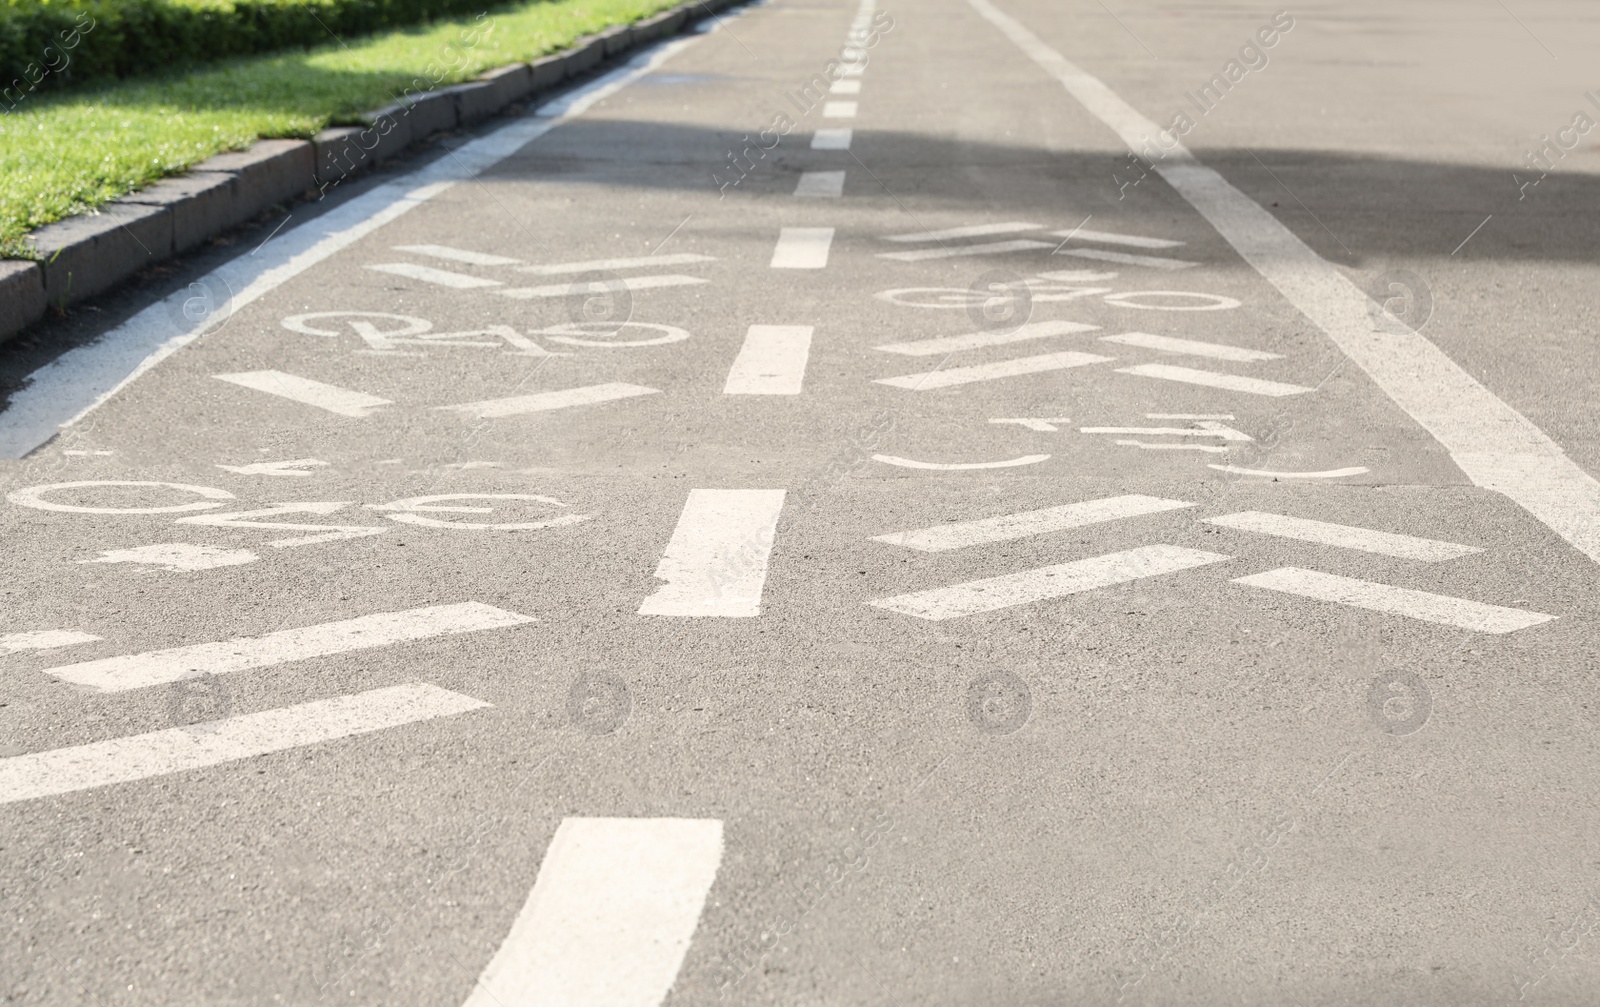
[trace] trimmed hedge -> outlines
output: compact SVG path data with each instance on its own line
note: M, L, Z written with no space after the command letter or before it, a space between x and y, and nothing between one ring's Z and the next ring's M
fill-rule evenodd
M15 104L25 93L69 84L129 77L226 58L324 44L339 39L433 20L483 12L486 7L500 7L503 0L0 0L0 110Z

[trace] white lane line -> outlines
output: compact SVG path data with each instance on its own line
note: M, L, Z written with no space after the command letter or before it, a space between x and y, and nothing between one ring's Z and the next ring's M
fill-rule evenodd
M1600 482L1565 455L1560 446L1525 417L1497 397L1418 332L1390 332L1373 319L1378 307L1357 285L1308 246L1266 210L1201 163L1178 140L1154 169L1217 230L1228 243L1291 303L1327 334L1392 400L1443 445L1473 484L1504 494L1595 562L1600 562ZM1010 38L1136 152L1162 130L1097 79L1069 61L987 0L968 0L975 9Z
M899 261L913 262L967 256L1001 254L1051 248L1050 243L1026 239L1017 239L1007 241L962 245L950 247L920 249L900 252L878 253L878 257Z
M1171 450L1194 451L1213 453L1226 453L1229 449L1219 446L1173 443L1165 443L1145 442L1128 439L1118 439L1114 443L1121 446L1130 446L1142 449L1153 450Z
M449 246L423 244L413 245L393 246L395 250L425 255L446 260L476 265L490 266L517 265L521 260L509 257L456 248Z
M1216 422L1204 422L1199 428L1134 427L1080 427L1080 433L1091 434L1136 435L1193 437L1217 437L1227 441L1248 442L1253 439L1243 432Z
M100 691L117 692L172 682L199 674L225 674L411 641L513 626L536 621L529 617L473 601L383 613L218 642L204 643L97 660L47 669L44 674Z
M1066 239L1075 239L1099 243L1111 244L1150 249L1164 249L1180 247L1186 243L1182 241L1148 237L1080 228L1072 230L1051 232L1056 236Z
M841 198L845 180L846 172L842 170L836 171L806 171L801 173L794 193L795 197L824 198Z
M1282 359L1282 355L1229 345L1136 332L1130 332L1099 337L1104 341L1147 348L1169 353L1199 356L1237 362L1251 362L1278 359Z
M849 150L853 139L853 130L849 128L818 128L813 135L809 149L818 150Z
M679 274L665 274L650 276L628 277L589 281L580 280L564 283L522 288L510 288L496 289L493 293L516 299L549 298L575 296L589 297L617 286L633 291L678 286L705 284L710 282L703 278Z
M1024 222L1006 222L1003 223L963 226L939 230L884 236L884 240L907 243L929 242L1016 233L1041 229L1042 225Z
M770 268L801 269L820 269L826 267L835 232L835 228L783 227L780 232L770 263Z
M1107 498L942 525L872 537L876 541L926 552L936 552L1020 538L1194 506L1187 502L1135 494Z
M1069 417L1048 417L1046 418L990 418L988 422L992 424L1013 424L1022 426L1029 430L1037 432L1059 432L1059 425L1071 422Z
M427 684L413 683L229 718L202 725L175 728L0 760L0 805L53 796L192 770L486 708L491 704Z
M1067 321L1051 321L1025 324L1013 332L995 332L983 331L969 334L879 345L873 348L879 351L912 356L931 356L1036 339L1096 330L1100 327L1092 324Z
M1058 254L1125 265L1141 266L1169 270L1178 270L1190 268L1201 264L1194 261L1133 254L1099 249L1074 248L1062 250Z
M1072 351L1010 359L989 363L875 380L875 383L914 390L923 391L971 383L1032 374L1107 362L1113 359L1096 355Z
M400 276L439 286L457 289L470 289L501 286L502 281L474 276L412 263L381 263L366 265L366 269Z
M144 309L91 344L70 350L33 374L0 415L0 458L20 458L54 436L59 428L72 425L170 355L274 289L461 182L476 177L566 121L646 75L700 38L690 34L645 51L624 65L540 108L536 116L518 118L482 137L445 154L412 173L379 186L303 224L285 230L260 248L242 254L166 299ZM190 323L199 299L202 317ZM208 295L196 298L196 285Z
M507 936L462 1007L542 1007L558 1005L615 1005L619 1007L655 1007L666 998L681 967L720 864L723 849L721 821L712 819L567 818L561 822L542 860L534 885Z
M838 94L859 95L861 91L861 85L863 83L859 80L841 79L833 82L830 88L830 93Z
M124 549L104 550L97 558L77 561L81 563L128 563L158 566L173 572L192 572L220 567L242 565L256 561L259 557L250 551L187 543L162 543Z
M910 594L869 601L873 606L928 620L956 618L1061 597L1144 578L1158 576L1229 560L1229 556L1161 544Z
M557 275L639 268L675 266L715 261L715 257L696 253L675 253L657 256L625 257L569 262L543 265L519 266L519 272L543 275Z
M618 382L594 385L477 402L434 407L439 410L458 411L478 419L490 419L601 403L640 396L661 393L658 389Z
M1196 414L1188 413L1182 414L1160 413L1148 413L1144 416L1149 419L1173 419L1219 421L1231 421L1237 418L1234 414Z
M389 400L275 370L258 371L213 375L217 379L243 387L288 399L348 417L364 418L380 407L393 403Z
M824 102L823 113L823 118L852 118L856 117L859 102L848 100Z
M0 652L9 653L60 648L100 640L98 636L77 631L63 630L41 630L0 635Z
M1117 369L1117 373L1122 373L1258 395L1280 397L1311 392L1316 389L1308 387L1254 378L1171 365L1147 364Z
M799 395L801 391L814 330L812 326L758 324L749 326L744 343L731 368L723 390L724 394L755 395Z
M1206 523L1329 546L1356 550L1427 562L1439 562L1481 552L1481 548L1449 542L1264 512L1247 511L1203 519Z
M1012 459L990 462L954 463L942 463L918 461L895 456L878 454L872 456L875 461L900 467L925 470L958 471L1017 467L1041 463L1051 458L1051 454L1039 454L1019 456Z
M1314 472L1296 472L1259 470L1230 465L1221 465L1209 464L1209 468L1235 474L1269 477L1275 479L1314 478L1337 478L1362 474L1370 471L1367 467L1357 466Z
M745 618L758 616L773 542L786 490L692 489L654 575L665 583L643 601L639 615Z
M1286 567L1234 579L1238 583L1324 601L1485 633L1504 634L1548 622L1557 617L1535 612L1492 605L1459 598L1328 574L1322 572L1292 567Z

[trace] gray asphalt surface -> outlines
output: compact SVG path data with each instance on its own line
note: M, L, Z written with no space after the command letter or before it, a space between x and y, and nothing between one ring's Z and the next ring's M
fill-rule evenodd
M234 719L419 682L489 705L192 767L146 762L137 777L37 796L0 792L0 1003L125 1005L560 1003L484 975L513 929L564 819L693 819L722 825L713 882L683 895L693 937L654 987L634 965L672 941L592 877L576 881L577 909L639 924L597 942L557 926L542 947L592 978L575 1004L1588 1004L1600 998L1596 566L1581 540L1464 473L1446 446L1152 168L1136 186L1119 136L969 0L882 7L849 119L799 112L787 99L839 54L858 9L835 0L775 0L737 13L581 114L247 301L24 458L2 462L0 777L10 788L72 774L31 756L178 729L191 748L229 734ZM1534 187L1523 158L1591 105L1600 16L1583 3L1350 3L1308 6L1185 137L1187 148L1362 290L1398 296L1384 332L1425 339L1590 473L1600 472L1596 403L1600 137L1590 132ZM999 10L1162 127L1277 13L1265 6L997 1ZM189 651L179 679L101 691L51 671L86 662L470 601L536 621L240 666ZM729 534L698 582L714 608L757 578L759 616L641 614L697 490L785 490L775 535ZM1200 564L935 621L872 602L1157 546L1213 554ZM454 154L431 150L52 329L103 356L135 313L208 274ZM923 552L877 536L1137 494L1188 506ZM812 327L799 395L724 392L751 325ZM1072 351L1110 360L947 387L876 381ZM341 412L216 377L274 371L387 401ZM1243 511L1366 529L1363 550L1206 522ZM620 382L652 393L505 416L448 407ZM874 347L978 333L997 338L1027 321L1098 327L915 356ZM1286 568L1342 577L1343 600L1321 600L1233 581ZM771 268L783 228L833 228L822 268ZM1299 386L1293 395L1122 372L1153 364ZM1370 551L1373 531L1476 547L1431 561ZM13 388L51 357L38 343L0 349ZM765 156L727 165L783 112L796 124ZM803 172L839 172L841 197L797 197ZM659 258L585 272L523 272L522 266ZM817 128L853 128L848 150L811 149ZM1010 233L885 240L1011 222ZM391 338L413 318L454 339ZM499 291L568 283L573 291L519 299ZM629 289L627 278L670 275L700 281ZM41 631L94 636L40 650Z

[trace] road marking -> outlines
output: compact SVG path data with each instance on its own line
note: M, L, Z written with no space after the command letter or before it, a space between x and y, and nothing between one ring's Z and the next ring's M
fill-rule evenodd
M197 769L486 708L488 703L427 684L414 683L228 718L203 725L176 728L0 760L0 805L53 796Z
M106 692L118 692L172 682L198 674L225 674L423 639L508 627L533 622L533 618L475 602L468 602L383 613L218 642L204 643L115 657L47 669L45 673L65 681Z
M1059 254L1125 265L1139 266L1170 270L1178 270L1190 268L1201 264L1193 261L1133 254L1099 249L1074 248L1060 251Z
M696 253L673 253L668 255L614 258L518 267L519 272L542 275L559 275L638 268L665 267L715 261L715 257Z
M1015 424L1037 432L1058 432L1060 428L1057 424L1070 423L1070 418L1064 417L1055 417L1051 418L989 418L989 424Z
M275 370L258 371L213 375L217 379L243 387L277 396L347 417L364 418L380 407L393 403L389 400Z
M576 387L562 390L461 404L435 407L436 409L458 411L479 419L488 419L595 404L640 396L661 393L658 389L618 382Z
M712 819L565 818L555 832L539 868L536 880L506 939L488 965L462 1007L542 1007L546 1005L614 1005L618 1007L655 1007L666 998L681 967L722 859L722 822Z
M956 463L941 463L917 461L895 456L877 454L872 456L875 461L900 467L927 470L956 471L1018 467L1040 463L1049 459L1052 455L1046 454L1026 455L1007 460L990 462Z
M1356 550L1427 562L1439 562L1481 552L1482 548L1436 540L1263 512L1247 511L1203 519L1206 523L1329 546Z
M827 265L831 245L835 232L835 228L782 227L770 264L770 268L803 269L821 269Z
M798 197L825 198L840 198L842 194L846 172L842 170L836 171L806 171L801 173L794 195Z
M1013 332L982 331L970 334L880 345L873 348L879 351L914 356L940 356L965 350L1012 343L1034 339L1097 330L1100 326L1070 321L1051 321L1025 324Z
M785 498L785 490L692 489L654 575L665 583L643 601L639 615L742 618L758 616L775 532Z
M81 563L128 563L152 565L176 572L190 572L226 566L243 565L257 560L259 556L247 550L232 550L213 546L184 543L164 543L124 549L102 551L98 558L77 561Z
M939 230L884 236L884 240L907 243L929 242L1016 233L1041 229L1042 225L1024 222L1006 222L1003 223L963 226Z
M1435 438L1474 484L1507 496L1595 562L1600 562L1600 482L1571 460L1541 429L1492 393L1419 332L1394 333L1375 323L1376 304L1350 279L1317 254L1279 220L1198 160L1177 139L1154 170L1200 213L1247 262L1316 325L1400 407ZM997 27L1135 151L1141 149L1162 130L1090 74L1077 67L987 0L968 0L977 11Z
M1006 241L921 249L899 252L878 253L878 257L892 260L909 262L978 255L989 255L1051 248L1050 243L1025 238Z
M1231 421L1236 418L1234 414L1194 414L1190 413L1180 414L1158 413L1148 413L1144 416L1149 419L1171 419L1194 420L1223 421Z
M1554 616L1528 611L1497 606L1459 598L1328 574L1294 567L1286 567L1234 579L1238 583L1324 601L1475 631L1496 634L1509 633L1553 620Z
M1363 474L1371 471L1366 467L1358 466L1314 472L1291 472L1250 469L1231 465L1218 465L1212 464L1207 467L1214 469L1235 474L1269 477L1274 479L1295 478L1335 478Z
M937 589L870 601L873 606L928 620L956 618L1071 595L1125 582L1172 573L1229 560L1229 556L1168 545L1158 544L1052 566L968 582Z
M858 95L861 91L861 80L840 79L833 82L830 88L830 93L841 94Z
M329 466L328 462L313 458L253 463L237 466L216 464L219 469L243 475L264 475L298 477L308 477L313 474L307 468L322 467Z
M824 103L823 112L823 118L852 118L856 117L859 102L847 100L840 101L828 101Z
M412 263L382 263L366 265L366 269L400 276L439 286L457 289L468 289L501 286L503 281L449 271Z
M847 62L841 68L842 76L847 78L863 76L865 68L865 63L851 63Z
M516 265L522 260L509 257L439 245L423 244L394 246L394 250L414 253L442 259L476 265L491 266Z
M1141 495L1124 495L980 519L943 524L925 528L876 536L872 540L925 552L936 552L1027 537L1150 514L1191 507L1193 503Z
M1171 365L1155 364L1145 364L1116 370L1121 373L1172 381L1252 394L1279 397L1311 392L1316 389L1303 386Z
M1142 449L1153 450L1169 450L1196 451L1214 453L1226 453L1228 448L1219 446L1173 443L1157 443L1126 439L1120 439L1113 442L1120 446L1131 446Z
M1129 332L1099 337L1104 341L1147 348L1169 353L1200 356L1236 362L1252 362L1277 359L1282 359L1282 355L1223 344L1163 336L1139 332Z
M1073 238L1093 242L1151 249L1164 249L1180 247L1186 243L1182 241L1147 237L1079 228L1075 230L1051 232L1056 236L1069 240Z
M710 282L703 278L679 274L657 275L633 277L620 277L604 280L578 280L566 283L520 288L506 288L493 290L495 294L516 299L549 298L575 296L588 297L621 287L630 292L642 290L679 286L705 284Z
M813 326L779 325L750 325L744 343L731 368L723 390L724 394L761 395L797 395L801 393L813 332Z
M100 640L99 636L78 631L62 630L40 630L0 635L0 652L9 653L60 648Z
M989 363L883 379L875 379L875 383L921 391L1082 366L1110 361L1114 359L1075 351L1062 352L1011 359Z
M1253 439L1243 432L1216 422L1205 422L1197 428L1137 427L1080 427L1080 433L1092 434L1134 435L1194 437L1217 437L1227 441L1248 442Z
M854 132L849 128L819 128L814 132L810 148L814 150L850 150Z

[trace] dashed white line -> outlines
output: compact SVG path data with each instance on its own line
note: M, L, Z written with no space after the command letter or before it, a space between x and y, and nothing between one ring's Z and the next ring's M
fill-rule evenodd
M274 370L257 371L213 375L219 380L294 401L340 415L355 418L365 418L378 408L392 404L391 400Z
M404 277L435 285L456 289L468 289L501 286L502 281L449 271L412 263L382 263L366 265L366 269Z
M1551 621L1555 616L1529 611L1509 608L1453 597L1292 567L1286 567L1234 579L1236 583L1295 595L1484 633L1505 634Z
M1041 229L1042 225L1024 222L1005 222L1002 223L963 226L938 230L885 236L884 240L907 243L929 242L1016 233Z
M1052 321L1025 324L1011 332L982 331L969 334L879 345L873 348L879 351L912 356L933 356L973 349L1096 330L1098 326L1092 324L1068 321Z
M813 334L813 326L779 325L750 325L741 349L732 366L723 390L724 394L747 395L797 395L801 393Z
M823 118L853 118L857 116L858 102L847 100L829 101L824 103L823 112Z
M659 394L661 390L626 383L614 382L463 404L434 407L439 410L458 411L476 418L489 419L589 405L653 394Z
M1314 388L1254 378L1171 365L1146 364L1117 369L1117 373L1147 377L1257 395L1280 397L1312 392Z
M982 243L894 252L878 253L878 257L893 260L910 262L969 256L1001 254L1050 248L1050 243L1024 239Z
M875 383L914 390L924 391L978 382L1032 374L1107 362L1113 358L1072 351L1016 358L984 364L953 368L883 379L876 379Z
M654 575L665 583L643 601L638 614L655 616L749 618L759 615L770 556L786 490L693 489L690 494Z
M41 630L0 635L0 652L9 653L60 648L100 640L98 636L77 631L63 630Z
M824 198L838 198L842 196L846 173L843 169L835 171L806 171L801 173L794 193L795 197Z
M425 255L446 260L486 266L514 265L522 261L515 258L438 245L423 244L394 246L395 250Z
M810 148L814 150L850 150L854 132L849 128L818 128L813 135Z
M675 266L715 261L715 257L696 253L674 253L658 256L625 257L569 262L543 265L531 265L519 267L519 272L541 275L557 275L639 268Z
M770 262L770 268L799 269L820 269L826 267L835 232L835 228L793 227L783 227L781 231Z
M830 88L830 93L856 95L860 94L861 90L861 80L841 79L833 82Z
M1356 550L1427 562L1445 561L1484 551L1478 547L1358 527L1254 511L1247 511L1203 519L1206 523L1334 547Z
M1104 341L1147 348L1169 353L1197 356L1236 362L1251 362L1280 359L1283 355L1229 345L1136 332L1129 332L1099 337Z
M927 552L937 552L1020 538L1195 506L1188 502L1141 495L1124 495L1058 506L875 536L871 540Z

